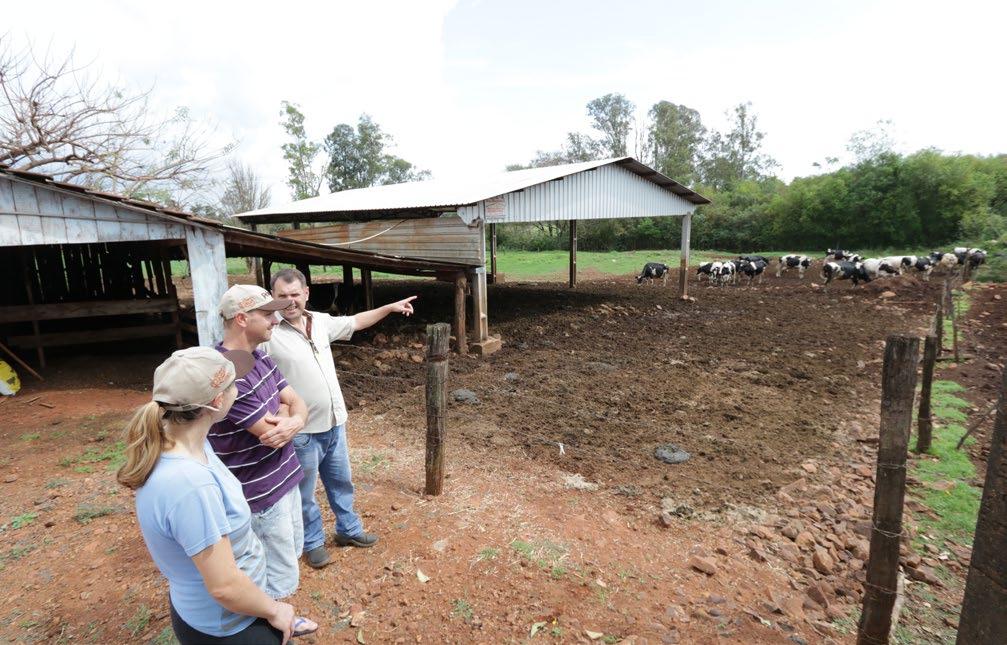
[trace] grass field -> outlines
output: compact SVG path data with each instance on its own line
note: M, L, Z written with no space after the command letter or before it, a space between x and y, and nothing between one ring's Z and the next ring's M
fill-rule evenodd
M502 250L498 253L498 272L511 280L529 280L534 279L563 280L568 268L569 257L567 251L534 251ZM662 262L674 268L678 267L681 253L677 250L641 250L637 251L579 251L577 257L578 271L595 272L616 275L625 275L638 273L645 262ZM987 266L983 266L975 277L978 282L1007 281L1007 253L991 253ZM712 250L692 250L689 264L694 267L703 262L737 257L738 253ZM863 257L881 257L891 255L924 253L918 250L881 249L861 251ZM802 253L819 260L823 257L822 251L772 251L758 250L751 253L773 258L790 253ZM341 279L341 268L333 266L312 267L312 277L328 277ZM246 273L245 262L243 258L227 258L228 274L237 275ZM187 276L187 262L175 260L172 264L173 276ZM402 279L406 277L375 272L374 279ZM290 266L285 264L273 264L273 271Z

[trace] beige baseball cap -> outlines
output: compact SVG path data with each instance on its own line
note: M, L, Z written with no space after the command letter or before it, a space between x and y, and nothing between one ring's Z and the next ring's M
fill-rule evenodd
M228 289L222 297L219 310L222 317L226 320L233 318L239 313L246 313L254 310L275 311L285 309L291 302L287 299L273 299L269 292L256 285L234 285Z
M164 409L172 411L190 411L208 405L216 396L227 389L236 379L246 375L254 366L255 359L249 352L238 350L222 352L210 347L192 347L175 352L156 369L154 375L153 400L159 403Z

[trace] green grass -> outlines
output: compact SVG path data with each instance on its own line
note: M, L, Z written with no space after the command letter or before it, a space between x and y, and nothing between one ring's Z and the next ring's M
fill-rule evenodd
M489 560L496 558L499 554L499 549L488 547L484 548L477 554L476 561Z
M12 529L19 529L31 525L38 517L38 513L29 512L18 515L12 518L10 525Z
M471 605L464 599L457 599L453 601L451 615L455 617L460 617L466 622L470 622L473 618L473 610Z
M145 605L141 605L131 618L126 622L125 626L130 632L131 636L135 637L146 629L151 619L152 615L150 609Z
M77 509L73 517L78 522L82 524L88 524L94 519L119 512L119 508L112 506L108 506L82 503L77 505Z
M25 433L19 436L22 441L33 441L40 438L40 433Z
M88 447L83 454L77 457L64 457L58 462L60 466L67 467L76 465L75 472L88 473L93 472L92 464L107 462L107 470L111 471L116 470L125 462L125 452L126 444L122 441L118 441L113 444L104 448Z
M962 320L969 309L971 305L971 295L966 291L960 289L952 291L952 299L955 315L958 320ZM942 341L943 349L948 350L953 349L953 325L950 317L946 316L943 318Z
M956 448L957 443L967 430L962 424L967 418L963 411L971 405L957 395L965 389L956 382L944 380L934 380L931 403L935 423L933 430L932 445L928 454L937 459L921 459L915 462L912 473L924 484L920 492L921 502L939 515L939 520L921 514L918 519L923 530L941 542L949 539L965 544L971 544L975 528L982 491L968 483L976 477L976 470L964 448L975 442L970 437L961 451ZM955 482L948 490L939 490L927 485L940 482Z
M511 280L544 279L560 279L568 272L569 258L568 251L530 251L502 249L498 251L498 271ZM577 251L578 270L615 275L625 275L638 272L646 261L659 261L675 268L679 267L680 253L678 249L628 251ZM974 278L978 281L1007 281L1007 252L996 252L990 249L991 254ZM690 254L690 267L712 260L735 258L739 253L727 251L693 249ZM754 249L747 252L772 258L791 253L804 254L819 260L824 256L824 249L806 250L795 249L773 250ZM929 249L858 249L862 257L879 257L904 254L925 255ZM342 268L338 266L312 266L312 278L342 280ZM245 258L226 258L228 275L247 275ZM188 266L186 261L172 261L172 274L176 277L188 276ZM413 277L374 272L373 277L377 280L390 279L401 280ZM273 272L294 266L275 262L272 266Z

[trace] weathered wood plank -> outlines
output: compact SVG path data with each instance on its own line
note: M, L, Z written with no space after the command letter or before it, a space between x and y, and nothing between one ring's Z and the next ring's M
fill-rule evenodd
M216 231L194 228L186 228L186 246L192 284L195 311L200 345L208 346L217 343L223 336L223 323L219 313L220 300L227 287L227 271L223 235Z
M170 312L178 309L178 302L173 298L158 298L154 299L106 300L50 304L6 306L0 309L0 323L23 322L34 320L51 320L103 316Z
M41 334L38 341L32 335L14 336L9 337L11 345L22 347L36 347L39 342L46 347L73 345L163 336L175 336L176 326L173 322L161 324L71 332L57 332Z
M36 193L38 208L41 216L42 230L47 243L54 244L64 244L70 242L67 236L66 225L59 196L54 191L37 188Z
M43 234L41 219L38 217L39 208L33 185L13 181L12 187L15 209L18 214L19 227L21 232L22 244L33 245L43 244L47 242Z
M75 196L62 195L62 208L66 218L67 238L70 243L89 243L98 241L97 222L90 202Z
M116 214L116 209L106 202L98 201L94 201L93 206L98 234L98 240L104 242L112 242L123 241L123 231Z
M17 246L21 245L21 236L17 216L10 214L4 214L0 213L0 246Z

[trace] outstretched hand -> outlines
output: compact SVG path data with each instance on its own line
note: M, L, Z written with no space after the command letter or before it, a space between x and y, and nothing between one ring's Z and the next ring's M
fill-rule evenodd
M388 305L391 309L392 312L403 314L408 317L414 313L414 310L411 302L417 298L417 296L410 296L410 297Z

